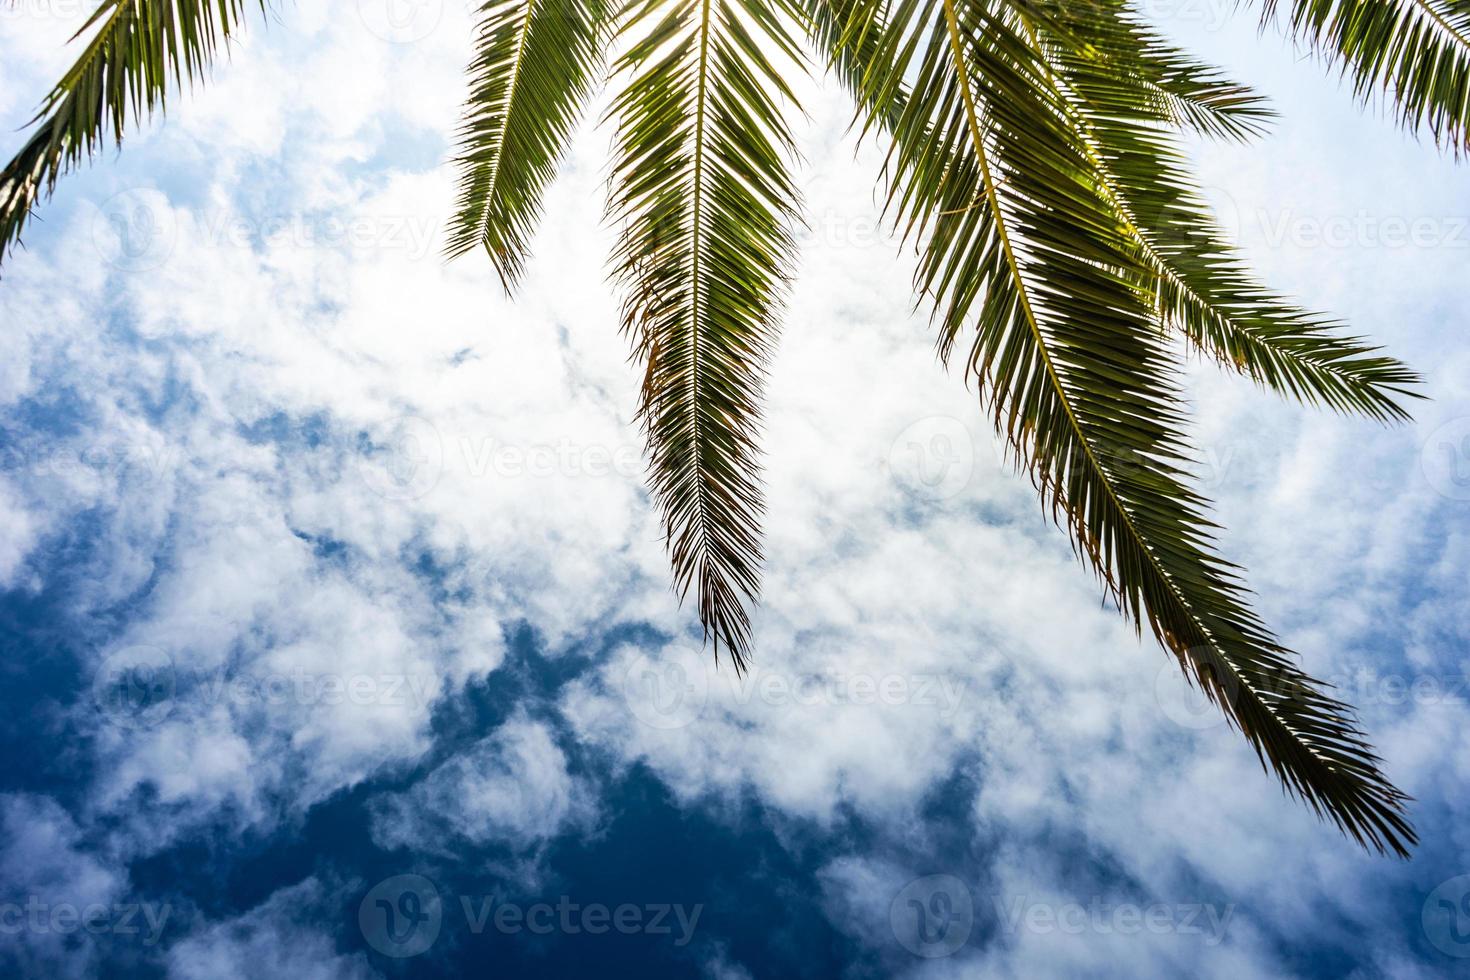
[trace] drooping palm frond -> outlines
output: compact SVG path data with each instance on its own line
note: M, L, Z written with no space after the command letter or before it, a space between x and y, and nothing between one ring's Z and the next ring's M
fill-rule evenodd
M1148 30L1133 22L1122 0L1097 0L1085 6L1046 0L1032 0L1023 17L1030 38L1048 60L1048 79L1070 126L1086 152L1102 191L1110 198L1153 271L1159 312L1166 322L1180 329L1195 346L1258 382L1301 401L1386 421L1405 421L1409 416L1399 403L1420 380L1414 372L1359 339L1342 335L1340 323L1296 308L1258 284L1219 233L1210 210L1195 189L1171 123L1181 122L1173 105L1150 101L1138 85L1138 72L1115 68L1140 61L1169 64L1169 72L1205 79L1209 73L1168 52ZM1099 49L1111 53L1106 61L1096 56Z
M38 197L52 192L59 178L110 141L120 143L125 129L163 106L170 86L189 84L202 77L218 50L238 28L249 6L267 7L263 0L104 0L73 40L92 34L77 61L46 98L33 121L38 130L0 174L0 262L17 243Z
M901 226L922 235L917 286L933 299L944 351L973 327L968 366L999 429L1040 488L1044 499L1133 622L1148 625L1290 790L1363 845L1404 854L1416 838L1402 811L1406 798L1386 780L1346 705L1324 693L1250 611L1237 568L1214 555L1206 501L1184 482L1183 412L1169 355L1156 328L1155 268L1141 252L1051 77L1052 68L1027 31L1027 19L1003 0L864 0L869 8L848 19L850 29L880 32L881 42L864 48L872 62L859 67L859 98L877 117L892 114L893 91L905 90L899 118L890 128L891 205Z
M601 68L608 7L604 0L489 0L481 6L475 58L470 67L471 92L460 134L460 194L445 251L455 257L478 245L485 247L507 290L519 280L531 234L540 215L542 192L553 176Z
M631 10L622 31L630 46L615 67L626 83L610 112L617 124L609 215L620 228L613 273L625 290L624 325L647 364L640 411L648 442L651 487L662 510L679 595L695 589L705 634L742 666L751 640L748 608L758 594L760 570L759 403L794 249L789 227L796 218L799 194L786 168L794 149L785 117L796 101L776 64L799 64L802 55L788 33L795 14L778 0L644 0Z
M1282 21L1294 37L1304 41L1353 82L1355 93L1362 101L1381 91L1393 99L1400 122L1413 129L1427 128L1438 143L1458 153L1470 151L1470 5L1462 0L1285 0L1264 0L1264 22Z
M1042 29L1094 76L1126 95L1118 104L1211 138L1244 142L1261 135L1275 115L1265 99L1251 88L1227 78L1220 69L1197 60L1154 31L1136 22L1130 0L1087 0L1086 4L1063 0L1012 0L1012 7L1031 24Z

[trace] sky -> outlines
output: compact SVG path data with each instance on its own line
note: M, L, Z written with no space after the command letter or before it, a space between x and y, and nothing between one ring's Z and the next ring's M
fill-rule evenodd
M912 256L880 221L879 146L854 140L847 96L818 75L801 88L802 187L810 220L767 394L767 570L750 674L715 668L672 590L634 418L638 382L605 273L607 127L585 126L552 189L523 287L508 298L487 261L440 259L473 15L457 0L337 0L258 15L204 85L58 187L0 282L0 971L23 977L334 978L431 976L908 977L1452 977L1470 965L1470 345L1463 340L1470 208L1465 169L1351 94L1323 65L1228 0L1145 0L1140 8L1171 34L1269 96L1281 118L1255 145L1190 144L1205 188L1256 269L1277 289L1344 318L1425 376L1415 423L1391 428L1294 406L1206 363L1186 362L1199 485L1216 500L1223 553L1247 566L1261 612L1311 671L1356 704L1392 779L1410 795L1421 843L1408 862L1365 854L1282 792L1241 738L1189 693L1167 655L1120 619L1000 451L964 377L943 370L911 293ZM0 152L12 154L40 97L65 69L86 2L21 0L0 10Z

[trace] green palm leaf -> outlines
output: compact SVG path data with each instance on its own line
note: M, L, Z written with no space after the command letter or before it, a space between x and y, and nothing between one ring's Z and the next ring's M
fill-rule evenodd
M1051 68L1026 32L1026 20L1007 4L943 0L939 10L915 0L896 0L867 21L883 31L859 97L889 114L892 90L907 88L899 120L891 129L892 206L903 226L925 234L917 285L934 299L944 351L973 323L976 336L967 359L997 426L1041 490L1044 499L1129 617L1148 626L1289 788L1362 844L1403 854L1416 839L1402 812L1405 797L1383 777L1347 706L1324 693L1250 611L1237 570L1211 553L1212 531L1203 499L1184 483L1183 412L1169 355L1155 327L1154 274L1106 189L1058 91L1049 80Z
M612 110L617 130L609 214L622 230L614 258L614 276L625 288L624 323L647 365L640 412L648 440L652 490L660 502L680 596L695 588L705 632L742 667L750 641L748 604L758 595L760 566L759 407L765 371L778 328L779 299L788 278L795 245L788 229L796 217L798 194L785 166L794 149L779 99L796 103L775 62L799 63L800 53L786 31L793 12L762 0L647 0L631 10L623 32L630 46L615 68L627 81Z
M1122 3L1101 1L1091 6L1044 3L1046 16L1026 19L1030 39L1040 42L1048 63L1048 80L1101 185L1153 270L1159 314L1200 349L1266 386L1297 399L1386 421L1409 419L1399 402L1420 380L1415 373L1357 338L1340 335L1341 324L1296 308L1256 283L1216 229L1210 210L1195 190L1171 123L1184 123L1173 104L1148 101L1149 88L1139 88L1136 73L1115 70L1114 65L1131 63L1130 49L1149 61L1169 64L1169 74L1209 79L1208 71L1169 54L1152 34L1130 20ZM1220 86L1229 100L1237 98L1228 84ZM1096 56L1098 50L1113 52L1107 61Z
M0 261L16 245L38 197L52 192L60 176L97 152L108 138L119 144L126 127L163 106L170 86L189 84L202 77L220 46L237 30L248 7L258 5L264 12L264 0L141 0L104 0L73 40L95 31L75 64L47 96L33 121L38 130L0 174Z
M1400 120L1411 128L1427 128L1439 144L1461 152L1470 149L1470 4L1462 0L1290 0L1287 11L1278 0L1264 0L1264 20L1284 19L1292 35L1301 39L1352 80L1358 98L1365 100L1376 92L1386 93L1394 100Z
M483 244L507 289L520 278L531 232L540 216L542 192L553 176L601 67L606 10L603 0L490 0L482 6L475 59L470 67L471 92L460 136L461 191L445 252L454 257Z

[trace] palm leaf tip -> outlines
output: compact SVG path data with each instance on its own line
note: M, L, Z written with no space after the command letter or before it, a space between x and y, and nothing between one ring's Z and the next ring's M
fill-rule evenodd
M1278 776L1285 792L1306 802L1318 817L1330 823L1366 849L1407 859L1419 839L1405 811L1413 799L1394 786L1382 773L1382 762L1358 726L1354 708L1327 693L1328 686L1301 671L1291 653L1268 639L1262 643L1274 656L1244 669L1217 655L1215 643L1178 648L1176 638L1165 634L1159 638L1174 651L1186 678L1218 706L1231 726L1242 732L1255 751L1263 770Z
M798 20L781 0L650 0L632 5L621 27L626 49L614 68L627 82L609 109L616 126L608 215L619 231L612 276L624 288L623 325L647 364L640 410L648 451L651 490L661 510L678 595L694 592L706 638L743 670L750 647L750 607L758 597L762 559L759 427L766 369L779 329L781 301L796 250L791 231L800 198L787 167L795 152L783 109L796 101L781 71L802 57L789 29Z

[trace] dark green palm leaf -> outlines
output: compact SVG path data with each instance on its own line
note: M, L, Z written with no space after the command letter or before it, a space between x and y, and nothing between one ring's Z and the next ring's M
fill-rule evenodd
M883 34L858 95L888 114L893 90L908 90L891 138L892 205L902 226L925 233L917 284L934 299L945 351L972 325L975 333L968 361L999 429L1042 491L1043 497L1130 618L1149 627L1290 789L1362 844L1405 854L1415 837L1403 814L1404 796L1385 779L1346 706L1323 692L1249 610L1238 571L1211 553L1213 527L1204 515L1206 502L1184 482L1183 414L1170 357L1155 328L1154 268L1141 254L1050 76L1053 70L1027 33L1027 19L1005 3L895 1L865 18Z
M1030 38L1039 42L1050 66L1048 80L1102 187L1154 272L1159 312L1164 320L1221 363L1298 400L1387 421L1407 420L1408 414L1399 403L1420 380L1414 372L1359 339L1342 335L1340 323L1296 308L1257 284L1216 229L1212 214L1195 189L1171 123L1181 122L1173 105L1150 102L1132 74L1113 70L1114 63L1129 63L1130 46L1148 61L1163 61L1162 46L1147 30L1133 23L1121 1L1101 0L1082 6L1032 0L1044 8L1044 16L1025 15ZM1210 77L1205 69L1170 55L1171 72L1198 78ZM1115 53L1107 60L1097 58L1098 49Z

